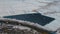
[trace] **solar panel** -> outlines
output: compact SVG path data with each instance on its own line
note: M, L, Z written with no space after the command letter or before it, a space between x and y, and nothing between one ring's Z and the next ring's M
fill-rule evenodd
M48 24L54 20L56 19L46 16L42 15L38 13L31 13L33 14L28 14L16 15L8 16L4 16L4 18L8 18L21 20L32 22L37 23L43 26L47 24Z

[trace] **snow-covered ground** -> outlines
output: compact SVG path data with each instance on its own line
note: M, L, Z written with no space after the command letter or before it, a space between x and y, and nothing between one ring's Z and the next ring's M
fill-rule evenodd
M42 0L0 0L0 16L10 15L21 14L28 13L32 13L32 10L35 10L41 7L42 6L44 6L51 2L52 2L54 1L50 1L46 0L48 1ZM44 2L49 2L47 3L42 3ZM41 3L40 4L40 2L41 2Z
M42 14L46 16L52 17L56 19L49 24L45 25L45 27L47 27L53 30L55 30L60 27L60 22L59 24L60 20L60 14L59 16L60 12L60 1L58 0L0 0L0 16L4 16L13 15L19 14L32 13L36 13L32 11L35 10L39 11L41 14ZM55 2L54 3L54 1L55 1Z

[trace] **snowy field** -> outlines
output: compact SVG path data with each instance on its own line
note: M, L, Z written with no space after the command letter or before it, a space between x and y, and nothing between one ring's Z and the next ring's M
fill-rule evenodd
M44 15L55 18L56 19L49 24L45 25L45 27L47 27L53 30L55 30L60 27L60 22L59 24L60 20L60 1L58 0L0 0L0 16L3 16L1 17L10 15L23 14L27 13L25 14L30 13L36 13L32 11L35 10L36 10L43 15Z
M28 13L32 13L33 10L36 10L46 5L51 2L54 2L50 0L51 1L46 0L48 1L42 0L0 0L0 16L10 15L21 14ZM47 2L49 3L44 3Z

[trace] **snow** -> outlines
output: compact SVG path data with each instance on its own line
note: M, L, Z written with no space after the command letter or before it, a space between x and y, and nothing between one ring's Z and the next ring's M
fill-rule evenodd
M34 10L35 10L41 7L42 6L48 5L45 3L39 3L42 2L50 2L52 1L48 1L40 0L42 1L38 0L0 0L0 16L11 15L21 14L28 13L36 13L31 11Z

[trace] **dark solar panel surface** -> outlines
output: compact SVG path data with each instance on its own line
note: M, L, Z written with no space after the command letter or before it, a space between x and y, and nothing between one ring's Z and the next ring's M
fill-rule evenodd
M18 15L8 16L4 16L4 18L9 18L21 20L28 21L32 22L37 23L43 26L49 23L55 19L47 16L42 15L38 13L34 13L32 14L24 14L20 15L22 14Z

